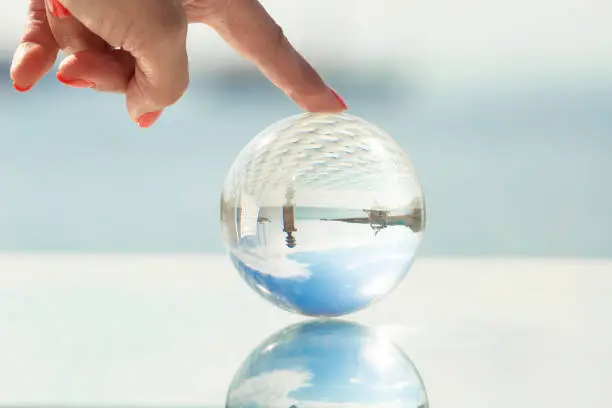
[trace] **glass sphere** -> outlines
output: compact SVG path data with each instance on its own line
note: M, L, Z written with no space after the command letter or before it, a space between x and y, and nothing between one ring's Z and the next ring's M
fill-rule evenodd
M428 400L425 388L417 369L404 353L392 343L369 328L352 323L334 320L301 323L287 328L270 337L254 350L238 370L229 388L225 407L230 408L302 408L313 407L322 408L369 407L392 408L428 408Z
M256 292L283 309L310 316L339 316L360 310L388 294L403 280L412 264L421 241L425 224L425 212L421 187L408 156L391 136L367 121L347 114L324 114L306 113L284 119L264 130L246 145L234 162L224 184L221 200L221 225L223 239L231 259L241 275Z

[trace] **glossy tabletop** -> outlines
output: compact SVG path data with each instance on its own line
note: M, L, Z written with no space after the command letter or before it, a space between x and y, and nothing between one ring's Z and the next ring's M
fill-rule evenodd
M227 391L239 367L254 349L280 329L308 319L282 311L257 296L243 281L223 255L9 255L0 255L0 406L183 406L224 407ZM608 385L612 382L612 261L592 261L564 259L419 259L404 282L391 295L367 309L344 318L361 324L400 347L418 372L426 388L430 407L483 408L612 406ZM349 404L328 407L356 407Z

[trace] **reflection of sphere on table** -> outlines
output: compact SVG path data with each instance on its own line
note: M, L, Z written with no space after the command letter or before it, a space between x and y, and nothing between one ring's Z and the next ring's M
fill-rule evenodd
M418 372L407 356L393 344L367 327L348 322L330 320L307 322L288 327L269 338L253 351L237 372L228 391L226 408L305 408L309 407L326 408L368 407L391 408L423 408L428 406L426 390Z
M255 291L284 309L312 316L338 316L362 309L392 291L407 274L422 239L425 215L421 188L408 156L390 136L366 121L346 114L304 114L284 119L260 133L239 154L230 170L223 189L221 204L221 221L224 240L233 262L243 277Z

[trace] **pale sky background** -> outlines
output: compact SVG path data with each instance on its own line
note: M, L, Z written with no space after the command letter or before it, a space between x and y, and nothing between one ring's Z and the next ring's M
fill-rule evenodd
M436 72L459 79L467 76L514 75L538 72L547 76L570 73L580 75L612 75L612 3L608 0L504 0L500 1L472 0L461 1L433 0L426 2L386 0L374 4L371 0L312 0L292 1L290 7L284 0L265 0L264 5L283 27L294 44L316 63L340 57L344 61L351 60L361 65L378 64L383 61L392 62L410 62L427 70L428 75L437 80ZM240 61L232 52L208 27L193 27L190 44L192 60L199 65L217 67L221 64ZM0 0L0 53L11 53L23 26L26 4L26 0ZM448 69L448 63L453 65L452 74Z
M422 184L428 208L428 237L424 249L430 253L490 253L548 255L610 256L609 236L612 195L606 188L610 172L612 77L612 2L608 0L464 0L399 1L393 0L267 0L264 4L285 29L287 35L347 101L351 112L386 130L408 152ZM127 120L123 100L116 95L102 95L64 87L50 74L32 93L14 93L6 71L1 111L0 250L137 251L220 251L218 228L219 192L226 174L240 149L258 132L284 117L297 113L296 107L254 70L226 69L246 64L206 26L192 26L189 43L194 82L187 95L144 135ZM24 27L26 0L0 0L0 56L4 71ZM65 111L73 111L72 126L66 126ZM223 143L210 144L216 135L223 135ZM217 73L197 73L201 68L217 69ZM96 122L84 138L82 129Z

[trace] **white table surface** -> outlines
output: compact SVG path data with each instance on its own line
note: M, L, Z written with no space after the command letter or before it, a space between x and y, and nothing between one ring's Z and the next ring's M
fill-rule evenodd
M252 292L233 269L229 261L221 255L107 255L1 255L0 260L0 405L145 406L223 406L227 388L235 371L251 350L275 331L304 318L281 311ZM366 310L346 317L386 333L406 352L423 377L432 407L477 408L556 407L612 407L612 272L612 261L471 259L419 259L402 285L386 299Z

